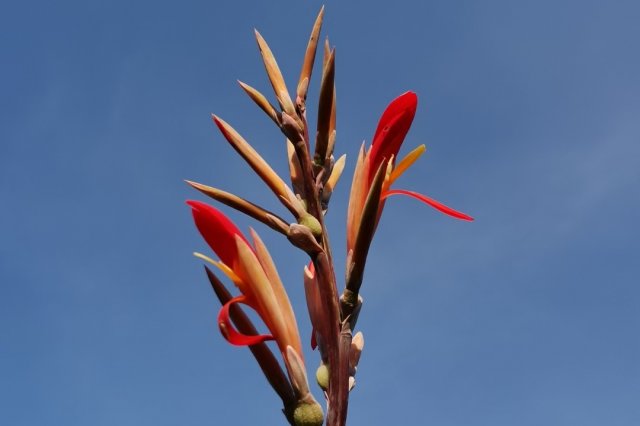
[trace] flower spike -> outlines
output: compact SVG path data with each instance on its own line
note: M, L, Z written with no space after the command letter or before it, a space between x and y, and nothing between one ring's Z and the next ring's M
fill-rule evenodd
M363 143L356 160L347 213L347 247L345 286L343 293L339 294L331 243L325 219L333 193L345 168L346 156L333 152L336 145L336 120L335 49L330 46L328 37L323 43L316 122L312 129L308 121L307 95L316 58L324 13L324 5L317 15L307 43L295 93L288 91L283 75L269 46L256 29L255 35L265 69L277 103L246 83L237 81L250 98L276 125L285 138L290 181L285 182L255 149L228 123L213 114L212 119L226 140L296 219L288 221L248 200L223 190L191 181L187 183L209 197L259 221L285 236L291 244L308 255L308 263L303 270L304 289L311 326L311 346L320 353L320 365L316 372L316 380L326 400L326 426L346 426L349 391L354 388L357 368L364 344L363 334L355 329L364 300L359 294L368 253L388 198L397 195L409 196L455 219L473 221L472 217L417 192L391 187L426 151L425 145L419 145L403 158L398 156L416 115L418 99L414 92L409 91L392 100L381 115L370 144ZM220 270L236 288L234 296L206 265L207 276L221 305L217 317L217 325L224 339L231 345L247 347L253 354L268 381L283 401L283 414L290 426L322 426L325 421L323 410L310 391L297 321L287 293L266 245L252 228L245 236L229 218L214 207L198 201L188 201L197 229L215 255L194 253L196 257ZM253 321L262 323L259 333ZM247 309L253 310L251 319L246 315Z

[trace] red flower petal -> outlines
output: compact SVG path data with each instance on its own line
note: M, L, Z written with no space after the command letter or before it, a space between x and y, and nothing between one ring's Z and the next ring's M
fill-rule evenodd
M443 213L458 219L468 221L473 221L473 218L463 213L457 211L441 203L426 196L412 191L404 190L390 190L383 193L381 198L385 199L390 196L395 195L405 195L416 199L424 203L429 205Z
M232 323L229 316L230 314L229 310L232 305L236 303L241 303L245 304L246 299L245 296L238 296L225 303L221 309L218 316L218 325L223 336L230 344L237 346L248 346L258 344L270 340L274 340L273 335L246 335L239 332Z
M196 226L207 243L220 259L224 263L231 268L238 256L235 238L236 235L240 236L243 240L247 241L235 224L221 212L213 207L201 202L191 200L186 203L192 207L192 212Z
M408 132L414 118L417 106L417 95L413 92L406 92L395 99L391 102L382 115L380 119L372 141L372 147L369 156L371 165L369 178L372 178L371 174L375 174L379 166L384 159L389 160L392 155L396 158L402 144Z

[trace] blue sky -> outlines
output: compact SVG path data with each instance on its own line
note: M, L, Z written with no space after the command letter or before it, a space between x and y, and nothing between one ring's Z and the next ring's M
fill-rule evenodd
M379 115L390 100L408 89L419 93L419 109L403 151L425 142L427 154L397 185L422 192L476 217L474 224L457 222L411 200L398 198L389 201L373 246L363 289L365 303L359 324L366 341L350 409L350 425L433 424L444 426L493 425L640 425L640 246L639 212L640 156L640 5L634 1L395 1L328 1L324 32L337 47L338 151L348 153L348 169L332 201L329 225L340 272L344 265L344 218L354 158L362 140L370 141ZM191 221L185 198L203 199L181 181L191 179L229 190L278 211L280 206L219 135L208 117L212 111L229 121L284 175L283 138L237 87L236 78L269 93L252 32L256 26L270 44L292 88L319 1L232 2L31 1L6 3L0 16L0 195L0 423L15 425L180 425L283 424L276 398L246 350L227 346L214 326L218 307L193 251L206 249ZM305 258L261 225L235 215L244 230L252 224L268 243L294 304L305 342L309 335L300 279ZM318 354L306 354L313 371ZM314 101L318 86L316 78L310 92Z

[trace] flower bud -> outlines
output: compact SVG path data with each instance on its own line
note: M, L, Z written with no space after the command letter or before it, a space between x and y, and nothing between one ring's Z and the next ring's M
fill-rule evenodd
M349 359L349 363L351 375L355 375L355 374L359 361L364 345L364 340L363 333L360 331L353 337L350 349Z
M315 401L308 402L306 401L301 401L295 409L293 415L294 422L295 426L322 426L324 419L324 414L320 405Z
M316 380L319 386L325 391L327 391L329 387L329 370L326 364L322 363L318 368L316 372Z
M298 223L309 228L314 236L319 239L322 235L322 228L319 222L312 214L306 214L298 219Z

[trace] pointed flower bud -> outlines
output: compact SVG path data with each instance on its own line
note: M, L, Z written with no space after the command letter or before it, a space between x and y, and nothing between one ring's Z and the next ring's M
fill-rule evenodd
M237 81L242 88L257 105L273 120L275 124L281 126L279 114L273 105L269 102L265 96L256 89L240 81Z
M186 182L191 186L206 195L255 219L261 222L279 232L286 235L288 232L289 226L284 220L275 214L261 207L231 193L209 186L187 180Z
M262 56L265 68L277 99L283 111L285 111L291 115L295 115L295 109L292 101L290 97L282 75L275 58L271 50L266 42L259 32L255 29L255 34L259 49Z
M213 120L225 138L250 166L278 197L283 204L297 217L297 207L290 202L288 194L288 188L286 184L280 177L262 157L258 153L233 127L223 120L215 115L211 115Z
M314 24L309 40L305 54L302 69L300 74L297 92L298 102L299 104L303 104L306 98L309 82L311 78L315 58L316 54L318 41L324 14L324 6L322 6Z

